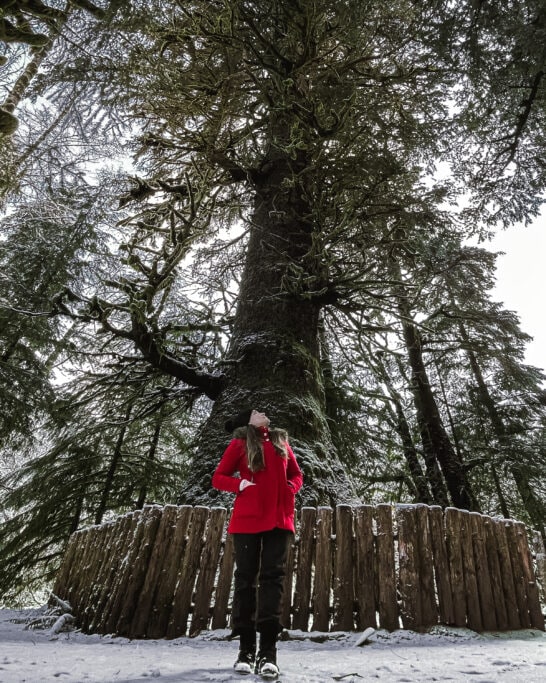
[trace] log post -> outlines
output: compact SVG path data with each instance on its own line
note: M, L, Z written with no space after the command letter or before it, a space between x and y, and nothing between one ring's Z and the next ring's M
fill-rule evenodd
M93 566L89 569L88 582L88 589L86 593L83 597L86 607L80 615L80 627L85 632L90 632L92 623L96 619L97 611L97 606L102 594L102 589L105 578L109 572L113 557L113 550L118 536L120 532L120 520L98 527L99 533L96 542L97 549L96 554L93 560Z
M227 535L224 541L223 548L223 552L221 557L215 603L214 604L211 629L226 628L228 621L228 604L232 582L234 562L234 553L233 540L231 535Z
M161 576L167 569L165 565L169 555L168 550L172 540L174 526L177 510L176 506L168 505L164 507L157 531L156 539L151 552L147 570L138 601L138 608L135 612L130 628L131 637L138 638L146 637L152 613L154 609L155 598L159 588Z
M176 638L186 634L188 626L188 618L191 608L192 597L203 546L203 536L210 509L203 506L195 506L193 510L188 539L182 564L177 579L177 583L174 594L172 611L166 634L168 638Z
M419 552L419 570L418 574L421 618L421 624L425 627L431 626L438 623L438 609L435 596L436 594L434 580L433 560L431 531L429 525L429 507L424 504L416 504L416 523L417 541Z
M377 548L377 581L379 621L381 627L391 631L400 628L396 592L396 582L392 509L391 505L381 504L376 507L376 518L377 534L376 538Z
M494 527L497 543L502 586L506 607L508 626L509 630L518 629L522 626L519 615L518 602L516 598L516 593L514 577L512 569L512 563L510 557L510 549L508 544L507 529L508 520L501 519L496 522Z
M449 564L450 581L452 590L454 625L461 627L466 626L467 620L466 598L464 584L464 580L463 559L461 541L461 534L460 511L454 508L447 508L445 512L446 536Z
M487 557L491 583L492 595L497 625L497 628L502 631L509 629L509 623L505 596L503 588L501 568L499 560L499 551L497 541L497 536L495 530L496 523L490 517L484 517L485 540L487 552Z
M317 512L315 508L303 507L300 514L298 550L296 568L295 590L293 612L293 628L305 631L309 631L309 622L312 576L312 561L315 541L314 537Z
M173 598L186 544L188 528L193 510L192 506L181 506L175 508L174 518L170 508L166 515L164 533L169 536L169 541L164 554L163 569L157 578L153 606L146 627L146 638L162 638L166 636L168 625L172 610ZM169 534L166 527L170 527Z
M355 593L357 604L357 626L361 631L368 627L377 627L376 614L374 569L375 563L373 526L373 507L369 505L362 505L355 508Z
M332 562L332 521L333 513L331 508L319 507L317 511L316 538L315 563L315 572L313 592L313 630L322 631L328 631L330 618L330 595L333 569Z
M512 572L515 590L516 601L519 614L519 619L521 627L526 629L531 627L531 621L528 608L526 579L524 575L522 560L519 554L516 524L512 519L505 522L505 527L510 560L512 568Z
M353 518L351 505L337 505L336 510L336 538L334 562L333 601L333 618L332 629L346 631L354 629L353 609L354 605L354 582L353 578L354 568L353 535Z
M434 570L438 597L438 602L440 622L444 624L454 624L455 620L449 566L443 512L441 506L431 506L428 511L429 517L430 535L432 550Z
M126 586L131 573L131 569L138 553L140 541L144 528L142 521L143 510L137 510L132 515L130 528L126 540L126 546L122 550L122 559L116 581L112 588L109 600L105 607L104 615L101 621L101 633L114 634L123 602Z
M498 626L493 596L492 583L487 555L486 536L482 515L476 512L470 512L470 526L472 538L479 598L479 602L483 627L486 631L492 631L497 630Z
M157 506L144 506L142 510L141 522L142 530L128 579L125 585L124 593L119 616L116 625L116 633L131 638L138 637L131 629L133 619L140 623L138 614L140 607L140 596L143 589L146 575L149 569L149 564L162 515L162 509Z
M403 628L414 629L422 625L422 616L421 612L419 580L418 576L419 568L419 563L415 508L408 505L395 506L398 534L399 579L398 586L401 599L401 605L400 609Z
M476 631L483 631L483 623L480 609L479 594L473 545L471 520L470 513L464 509L459 511L461 527L461 545L463 565L464 588L466 597L467 623L468 627Z
M289 543L286 564L286 572L283 584L283 595L281 607L281 623L285 629L291 629L291 624L292 614L291 616L292 598L293 580L295 560L296 548L295 540L293 539Z
M545 631L545 622L541 609L539 592L533 568L532 560L525 527L524 523L518 522L515 526L518 554L521 560L522 571L526 590L527 604L531 627Z
M214 588L214 582L220 553L223 529L225 524L226 514L226 508L212 508L210 515L209 522L201 559L201 568L197 579L195 591L195 605L190 628L190 636L196 635L202 630L207 628L210 612L210 604Z

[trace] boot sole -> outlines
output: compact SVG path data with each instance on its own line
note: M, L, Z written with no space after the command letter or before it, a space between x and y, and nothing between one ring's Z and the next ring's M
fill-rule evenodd
M263 672L259 672L259 674L258 674L262 679L267 680L274 680L278 678L279 676L279 672L269 671L265 671Z

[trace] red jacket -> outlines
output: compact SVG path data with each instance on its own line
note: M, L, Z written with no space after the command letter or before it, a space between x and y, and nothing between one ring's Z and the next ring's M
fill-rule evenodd
M212 477L212 486L220 490L236 493L233 511L228 527L228 533L257 533L270 530L276 527L294 532L294 514L295 496L303 484L302 474L291 448L287 443L288 458L284 458L276 452L270 440L263 440L265 469L253 473L248 467L245 438L233 438L227 447ZM238 489L242 478L253 482L256 486L248 486L241 493Z

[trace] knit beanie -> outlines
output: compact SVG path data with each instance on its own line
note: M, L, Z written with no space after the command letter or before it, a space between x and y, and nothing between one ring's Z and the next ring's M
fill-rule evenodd
M230 433L239 427L247 426L249 422L252 413L252 409L245 409L236 415L232 417L226 421L225 426L226 431Z

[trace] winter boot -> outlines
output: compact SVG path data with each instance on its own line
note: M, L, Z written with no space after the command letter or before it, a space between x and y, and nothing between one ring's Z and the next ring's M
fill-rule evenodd
M256 659L256 671L262 678L272 680L277 678L279 674L279 669L276 660L276 648L271 648L267 650L261 650Z
M241 674L251 674L254 670L256 654L256 633L254 629L255 628L247 627L239 629L240 637L240 644L238 657L234 665L235 672Z
M279 670L276 659L276 645L279 629L278 623L265 623L260 628L260 646L258 654L256 658L256 671L262 678L271 680L277 678L279 674Z

